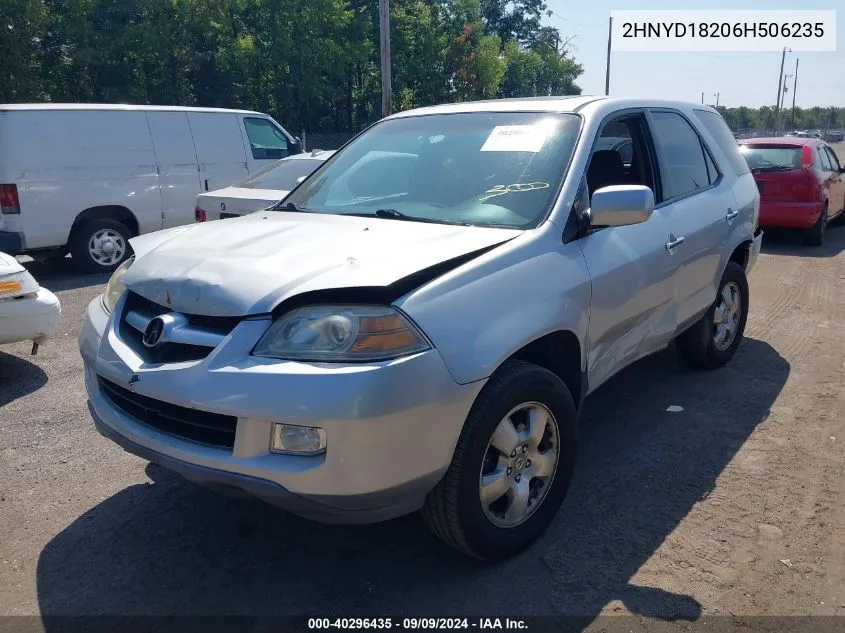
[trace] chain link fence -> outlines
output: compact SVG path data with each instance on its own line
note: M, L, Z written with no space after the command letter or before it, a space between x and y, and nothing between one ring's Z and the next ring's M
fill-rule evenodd
M306 151L323 150L337 150L357 134L356 132L310 132L306 130L302 130L300 137L303 143L303 148Z

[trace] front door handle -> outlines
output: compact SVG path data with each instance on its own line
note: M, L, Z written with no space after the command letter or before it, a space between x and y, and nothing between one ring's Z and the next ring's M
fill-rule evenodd
M665 247L670 253L678 246L684 243L685 239L684 237L675 237L674 235L670 235L670 241L666 243Z
M725 216L726 220L730 221L737 217L740 213L736 210L733 210L729 209L727 215Z

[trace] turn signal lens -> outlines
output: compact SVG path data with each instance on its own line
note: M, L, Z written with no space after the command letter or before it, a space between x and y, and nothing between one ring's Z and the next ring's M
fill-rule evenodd
M13 296L21 293L22 289L21 285L18 281L14 280L7 280L3 281L0 281L0 297L9 296Z

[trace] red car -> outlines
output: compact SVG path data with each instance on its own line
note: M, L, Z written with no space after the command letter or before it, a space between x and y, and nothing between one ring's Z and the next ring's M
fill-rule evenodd
M759 224L763 227L780 227L801 230L805 243L818 246L822 244L827 226L831 221L845 219L845 171L832 149L821 138L775 137L746 139L739 141L741 150L754 176L760 191L760 209Z

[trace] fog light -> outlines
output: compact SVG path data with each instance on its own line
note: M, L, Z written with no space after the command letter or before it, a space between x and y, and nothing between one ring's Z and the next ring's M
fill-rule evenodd
M273 427L270 448L270 452L298 455L312 455L321 453L326 450L326 433L322 428L299 426L277 423Z

